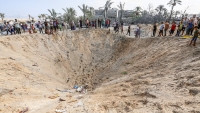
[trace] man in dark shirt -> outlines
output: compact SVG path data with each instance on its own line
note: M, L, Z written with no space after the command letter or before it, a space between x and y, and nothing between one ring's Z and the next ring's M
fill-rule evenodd
M98 17L98 27L100 27L100 19Z
M154 23L153 28L153 37L155 37L157 29L157 27L156 23Z
M82 30L82 19L80 19L79 23L80 21L80 27Z
M129 24L128 29L126 36L127 35L129 34L130 37L130 30L131 28Z

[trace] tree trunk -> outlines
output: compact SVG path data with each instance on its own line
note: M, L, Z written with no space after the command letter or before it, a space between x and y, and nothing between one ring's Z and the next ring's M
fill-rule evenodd
M169 23L171 20L172 14L174 6L172 6L171 13L170 12Z
M84 23L85 21L85 12L84 14Z
M107 10L105 10L104 19L108 18L107 17Z
M121 9L121 21L122 23L123 12Z

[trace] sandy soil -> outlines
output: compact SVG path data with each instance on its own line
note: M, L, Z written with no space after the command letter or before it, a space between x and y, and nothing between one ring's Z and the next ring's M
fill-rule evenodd
M56 110L66 110L66 113L155 113L196 113L200 112L200 87L200 44L198 40L197 47L188 46L189 39L182 39L177 37L153 38L135 38L127 37L123 35L111 34L106 35L107 30L101 29L94 29L92 30L87 29L70 32L72 31L61 32L55 35L34 34L30 35L25 34L12 36L2 36L0 39L0 90L0 113L19 113L23 111L27 111L27 113L55 113ZM81 94L72 89L74 85L85 85L88 84L88 92L85 94ZM70 89L73 93L56 91L56 89ZM66 101L59 101L60 98Z

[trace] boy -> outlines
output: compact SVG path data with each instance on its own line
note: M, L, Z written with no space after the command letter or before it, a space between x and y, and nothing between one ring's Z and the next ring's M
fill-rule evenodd
M195 26L194 29L194 35L190 43L191 46L193 41L193 46L196 46L196 41L198 37L198 36L200 33L198 30L198 26Z

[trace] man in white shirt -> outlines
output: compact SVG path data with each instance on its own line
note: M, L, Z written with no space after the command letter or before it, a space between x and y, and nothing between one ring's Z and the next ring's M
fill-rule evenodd
M194 21L193 22L194 26L196 26L197 22L196 15L192 15L194 16L190 18Z
M135 29L135 36L136 38L140 38L140 27L138 23L137 26Z
M20 26L16 18L14 23L15 27L14 25L16 32L16 34L21 34Z
M163 21L162 23L161 21L160 29L159 27L160 32L159 30L159 36L163 36L163 30L165 26Z

